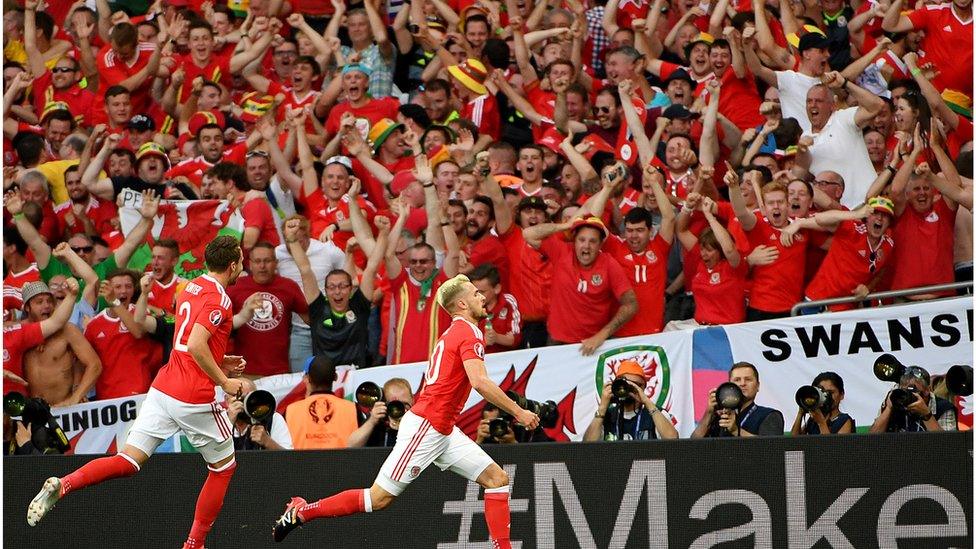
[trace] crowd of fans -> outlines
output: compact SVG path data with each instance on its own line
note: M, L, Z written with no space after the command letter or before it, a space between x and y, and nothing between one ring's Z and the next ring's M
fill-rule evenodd
M4 392L17 390L59 406L144 393L171 350L175 296L184 286L179 240L153 232L161 200L224 200L241 215L248 274L226 290L235 307L233 353L245 356L247 377L322 369L308 391L324 390L331 365L375 366L426 360L450 319L431 299L442 281L464 272L486 297L490 315L483 325L489 352L574 342L589 355L609 338L788 316L796 303L972 279L972 8L969 0L942 3L896 0L595 0L370 0L350 5L340 0L163 0L140 2L18 0L4 3ZM127 189L136 194L140 222L123 232L118 208ZM65 299L75 305L57 331L27 328L55 317ZM952 292L928 292L905 299L942 298ZM870 306L854 301L830 309ZM668 424L650 417L643 427Z

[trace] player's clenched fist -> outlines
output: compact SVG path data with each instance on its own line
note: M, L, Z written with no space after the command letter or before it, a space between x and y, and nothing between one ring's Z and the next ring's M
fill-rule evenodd
M539 417L535 413L522 409L516 416L516 420L528 430L535 430L539 425Z

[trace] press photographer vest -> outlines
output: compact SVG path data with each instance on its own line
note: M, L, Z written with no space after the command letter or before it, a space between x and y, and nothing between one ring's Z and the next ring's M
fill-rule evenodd
M739 413L739 427L753 434L758 434L760 426L766 418L772 413L777 411L773 409L757 405L754 403L744 411Z

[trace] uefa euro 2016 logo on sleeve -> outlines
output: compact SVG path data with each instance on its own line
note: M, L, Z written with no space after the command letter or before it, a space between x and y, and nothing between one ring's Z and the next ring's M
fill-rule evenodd
M644 371L647 381L645 392L658 408L670 412L672 407L671 389L671 371L667 354L663 347L652 345L630 345L609 350L599 355L596 371L595 381L598 396L604 385L612 382L619 367L626 362L633 362L639 365Z

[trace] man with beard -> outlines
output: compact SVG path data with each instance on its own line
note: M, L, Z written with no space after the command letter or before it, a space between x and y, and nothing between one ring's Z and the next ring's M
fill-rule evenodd
M165 174L169 164L169 159L165 149L154 142L148 142L141 146L136 154L136 176L117 176L98 179L109 155L115 150L122 138L121 134L108 134L102 147L92 160L82 175L82 182L89 192L102 199L114 201L121 190L127 188L140 192L151 190L161 197L172 199L196 199L197 195L191 186L178 181L168 188L164 182Z
M621 266L608 253L602 253L600 249L609 232L599 217L592 216L561 224L538 225L527 230L523 235L527 244L543 252L553 263L551 303L547 327L551 344L581 343L580 352L585 356L591 355L637 313L638 304L635 292ZM573 241L567 242L560 233L569 230Z
M829 169L838 172L847 184L847 190L841 202L850 209L859 206L876 175L864 144L863 129L885 105L881 99L846 79L836 72L828 72L822 78L824 83L811 87L807 94L806 111L810 125L804 136L812 137L813 143L809 148L809 172L816 173ZM835 111L834 90L845 89L858 106Z
M449 82L440 78L429 81L425 84L425 88L422 93L423 103L433 125L445 126L451 121L458 117L458 112L454 110L451 98L451 86Z
M470 280L485 297L485 309L488 314L487 318L482 320L478 325L485 335L486 353L502 352L519 348L521 341L521 317L517 301L512 295L504 291L498 270L492 264L485 264L479 266L470 273Z
M747 235L750 247L774 245L779 254L770 264L755 266L752 272L753 287L746 313L746 321L764 320L788 316L792 306L802 299L807 246L810 240L805 231L798 232L790 246L785 246L778 234L788 227L790 220L789 213L788 192L785 186L778 182L767 183L761 190L763 208L761 216L747 207L738 183L738 178L734 171L730 170L725 174L730 198L736 217Z
M54 407L69 406L80 403L96 383L102 369L101 361L78 327L69 323L50 336L40 345L28 351L24 356L24 379L28 382L29 396L42 398ZM24 310L28 322L40 322L50 318L55 308L55 298L44 282L33 282L26 285L23 292Z
M259 241L252 248L249 255L248 276L241 276L227 291L235 310L239 312L246 306L249 299L260 299L260 304L248 322L238 328L234 335L235 353L242 355L247 365L244 373L250 376L264 376L288 373L289 335L291 331L293 312L308 323L308 308L299 286L292 281L278 274L274 246L265 241Z
M201 155L181 162L167 171L165 175L167 179L185 178L199 187L204 173L218 163L225 162L240 165L244 164L248 146L247 142L234 145L229 148L225 147L223 130L219 124L210 123L199 127L196 140Z
M477 196L469 208L465 230L467 237L467 242L462 251L462 256L460 268L461 273L468 274L481 265L488 264L494 265L500 273L502 282L507 285L509 273L509 262L505 247L496 235L491 232L495 224L495 216L492 200L486 196Z
M251 193L246 178L244 168L237 164L229 162L220 162L209 169L206 174L212 178L211 183L217 188L216 193L218 198L227 200L233 205L237 206L243 219L244 229L240 244L246 256L250 250L258 242L264 241L276 246L280 243L280 239L275 222L275 216L262 193Z
M890 261L895 244L888 229L894 215L894 204L889 198L876 197L869 200L866 205L853 212L837 210L817 213L812 217L797 221L780 233L784 244L790 244L794 233L801 228L832 232L833 236L826 258L805 291L807 299L813 301L832 298L854 296L864 298L880 277L886 264ZM849 310L855 308L853 303L829 306L831 311ZM807 313L820 312L807 309Z
M156 241L151 250L152 258L150 264L152 279L152 284L147 297L147 302L153 314L162 314L175 315L175 305L176 297L182 290L188 280L176 275L175 271L180 255L178 243L171 239L161 239Z
M367 92L369 88L371 70L363 64L351 63L344 66L341 72L342 97L346 99L332 108L322 100L329 94L322 94L315 105L315 116L320 118L325 117L326 142L339 133L341 120L346 112L352 113L356 119L355 127L363 137L367 136L372 125L385 118L396 120L400 104L397 98L391 97L373 98Z
M118 214L117 208L115 204L106 200L100 200L90 194L82 182L82 175L79 169L79 165L71 165L64 171L64 180L69 200L54 207L54 211L58 218L60 223L68 234L83 233L91 235L100 235L113 231L112 221Z

